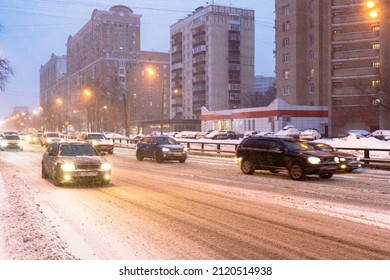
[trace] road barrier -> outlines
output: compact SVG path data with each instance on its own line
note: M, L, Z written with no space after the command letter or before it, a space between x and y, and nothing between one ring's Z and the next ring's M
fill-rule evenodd
M222 156L233 157L236 148L240 143L242 139L236 140L214 140L202 139L198 140L192 139L176 139L179 143L187 147L188 151L191 153ZM352 147L333 147L342 150L356 152L363 151L363 156L361 159L365 166L377 167L386 168L390 168L390 157L386 158L372 157L372 152L386 152L390 154L390 149L383 149L363 147L362 148L358 147L350 148ZM130 148L135 149L137 140L129 138L118 138L113 140L115 146Z

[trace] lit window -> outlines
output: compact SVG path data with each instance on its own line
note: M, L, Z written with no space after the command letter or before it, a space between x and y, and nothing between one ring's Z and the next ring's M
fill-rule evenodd
M379 50L380 48L380 44L379 43L376 43L372 44L372 49L374 49Z
M314 77L314 72L315 72L314 68L310 68L309 73L310 71L310 77Z
M284 70L283 73L283 77L285 80L289 79L289 70Z
M372 87L379 87L380 83L380 80L372 80L371 83Z
M380 68L380 62L378 61L374 61L376 62L372 62L372 67L375 68Z

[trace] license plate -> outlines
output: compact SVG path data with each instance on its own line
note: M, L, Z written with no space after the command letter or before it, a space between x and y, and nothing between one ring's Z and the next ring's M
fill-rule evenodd
M176 156L182 156L182 153L180 152L173 152L173 155Z
M77 175L82 176L97 176L98 174L98 172L94 171L87 171L85 172L79 172L79 174Z

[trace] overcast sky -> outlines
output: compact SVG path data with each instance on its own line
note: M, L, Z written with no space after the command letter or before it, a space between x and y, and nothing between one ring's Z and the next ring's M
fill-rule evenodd
M2 28L0 35L0 56L8 59L16 72L6 85L6 90L0 93L0 121L11 114L15 106L28 106L30 111L39 107L39 70L50 58L52 53L59 55L66 55L66 42L69 35L73 35L86 24L95 8L101 10L106 10L115 5L125 5L132 9L134 13L142 15L141 22L141 49L145 51L153 51L169 52L169 27L179 19L194 11L197 7L211 4L236 7L255 10L255 75L274 76L274 58L273 54L274 46L274 0L211 0L207 1L193 0L166 0L162 1L150 0L115 1L93 0L16 0L10 1L0 0L0 24Z

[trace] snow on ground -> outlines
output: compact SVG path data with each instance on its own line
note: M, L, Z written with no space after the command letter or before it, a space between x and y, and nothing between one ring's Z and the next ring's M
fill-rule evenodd
M351 148L351 150L361 148L390 150L390 141L380 140L374 137L358 137L354 134L352 134L347 137L341 138L334 138L330 139L326 138L316 140L315 142L319 142L328 144L336 148ZM370 158L390 158L389 151L370 151ZM356 154L363 156L363 151L353 152Z

